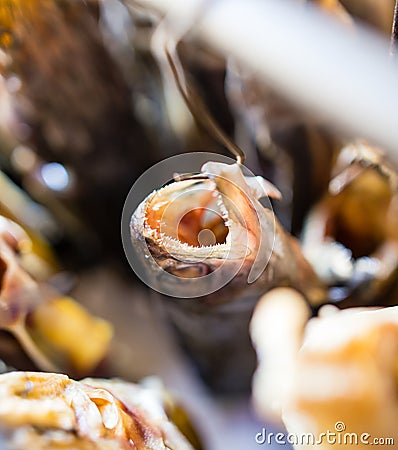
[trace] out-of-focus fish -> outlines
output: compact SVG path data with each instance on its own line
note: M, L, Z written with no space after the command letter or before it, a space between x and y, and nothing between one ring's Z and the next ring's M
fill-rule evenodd
M396 390L398 346L398 307L380 308L352 308L341 311L336 306L326 305L320 310L319 316L308 321L309 311L300 295L293 290L279 289L266 294L260 301L253 315L251 326L252 337L259 357L259 366L254 379L253 397L257 411L266 422L270 419L282 420L293 439L289 441L295 449L341 449L353 446L364 450L381 438L385 444L395 448L396 425L398 418L398 400ZM267 436L259 435L259 442L267 440Z
M331 299L337 301L344 300L344 306L378 304L396 278L398 267L398 237L396 232L398 220L396 191L398 179L396 171L385 159L381 150L362 141L357 141L342 148L337 159L332 180L329 185L329 191L313 208L306 221L302 240L304 253L312 263L319 276L331 285Z
M86 379L79 382L69 379L66 375L29 372L12 372L0 376L0 435L4 441L5 447L15 450L29 448L37 450L42 449L99 449L120 450L124 449L145 450L192 450L193 448L166 415L161 394L158 390L117 380Z
M91 372L105 356L112 336L112 326L104 320L94 317L71 298L62 296L58 291L43 282L38 282L24 267L21 262L21 255L28 253L31 247L31 240L21 227L0 215L0 329L10 332L18 341L24 350L40 370L55 370L58 366L79 374L86 374Z
M268 196L278 197L279 193L275 187L261 177L244 176L241 165L209 162L202 167L201 173L189 179L176 178L176 181L149 195L134 212L131 222L131 234L134 247L141 256L151 286L170 296L191 298L172 300L166 302L184 345L194 356L202 373L209 383L217 388L231 389L249 385L253 369L254 355L248 335L248 325L252 310L259 296L275 286L291 286L303 293L313 305L323 301L325 293L322 286L308 263L303 256L297 241L282 228L271 209L263 207L258 199Z

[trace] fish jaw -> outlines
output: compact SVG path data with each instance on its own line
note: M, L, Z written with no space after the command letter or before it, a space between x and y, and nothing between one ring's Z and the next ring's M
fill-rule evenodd
M132 217L130 225L133 246L149 272L150 279L159 276L161 270L181 279L200 279L219 270L220 279L229 278L239 274L239 283L242 284L242 277L249 284L255 281L263 272L272 253L274 241L275 220L271 211L263 207L258 198L268 196L279 197L279 191L261 177L247 177L243 175L241 166L234 164L207 163L202 168L203 180L191 179L175 182L151 193L138 207ZM197 245L198 240L185 235L183 240L178 232L187 215L194 215L196 210L206 210L198 215L194 221L186 221L188 233L190 228L200 235L206 228L206 213L214 219L218 214L219 222L211 229L217 237L216 242L209 245ZM205 222L198 228L201 219ZM222 227L223 233L216 235ZM176 284L176 278L172 282Z
M275 246L276 221L272 211L263 207L259 200L270 197L279 199L281 195L278 189L265 179L259 176L244 176L241 165L210 162L202 166L202 172L214 179L218 190L226 199L226 206L231 219L239 223L246 232L247 260L251 267L247 280L250 285L257 280L264 271L270 259ZM234 207L229 208L230 204Z

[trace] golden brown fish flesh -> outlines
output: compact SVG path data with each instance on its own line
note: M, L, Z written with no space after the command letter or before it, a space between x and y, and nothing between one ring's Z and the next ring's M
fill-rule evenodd
M335 306L327 305L320 310L319 317L311 319L307 324L308 314L302 299L295 291L275 290L265 295L261 300L254 314L252 324L252 337L259 356L259 367L254 380L254 399L257 411L265 419L282 420L291 436L291 442L296 449L325 448L345 448L351 446L362 449L378 444L396 448L396 425L398 418L397 375L398 351L398 307L376 309L370 308L355 308L339 311ZM279 341L278 351L272 349L272 339Z
M62 449L77 450L96 449L123 450L127 449L142 450L192 450L193 448L167 417L158 393L147 388L117 380L86 379L79 382L72 380L65 375L50 373L20 372L11 372L0 376L0 434L6 449L14 450L31 449Z
M27 272L21 263L20 255L30 250L30 239L21 227L0 215L0 329L8 331L14 335L24 350L39 369L51 371L59 367L81 374L89 374L106 355L112 335L112 327L107 321L93 316L71 298L63 296L53 288L48 285L36 281L32 275Z

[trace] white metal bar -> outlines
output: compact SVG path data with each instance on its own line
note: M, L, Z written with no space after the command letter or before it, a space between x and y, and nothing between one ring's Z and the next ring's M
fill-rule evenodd
M389 41L378 36L363 27L351 28L339 23L320 11L308 5L284 0L223 0L203 2L203 0L140 0L141 4L157 9L163 13L168 13L168 19L183 22L192 17L192 10L200 10L200 4L204 4L205 11L200 15L192 30L209 45L223 54L234 58L244 66L254 71L282 94L295 103L353 136L364 137L385 148L391 159L398 163L398 63L389 59Z

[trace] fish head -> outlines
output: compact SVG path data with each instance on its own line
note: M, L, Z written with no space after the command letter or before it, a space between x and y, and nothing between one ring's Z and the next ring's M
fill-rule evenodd
M151 283L158 291L161 284L169 286L168 294L185 297L201 296L214 291L236 278L242 283L243 278L247 284L255 281L265 268L272 251L275 225L272 210L264 208L259 199L263 197L279 197L280 193L273 185L261 177L245 176L241 165L209 162L201 168L201 173L193 176L178 176L175 181L149 195L139 206L132 216L131 225L131 234L134 248L144 256L143 260L148 269L152 282L155 277L158 283Z

